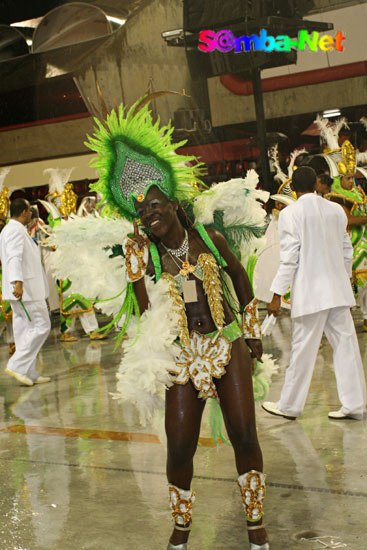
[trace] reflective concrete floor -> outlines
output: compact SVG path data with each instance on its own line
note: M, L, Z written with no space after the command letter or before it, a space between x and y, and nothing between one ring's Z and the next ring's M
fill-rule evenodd
M165 474L165 450L152 427L142 429L137 425L134 411L118 404L109 394L115 390L115 375L121 354L113 352L113 339L93 343L85 336L75 343L59 343L57 328L53 330L39 358L39 371L52 377L52 383L30 388L23 387L2 372L8 358L6 345L1 342L0 405L0 550L96 550L165 549L171 528ZM327 412L339 408L331 362L331 350L327 342L323 340L304 414L301 419L294 422L267 415L257 403L258 430L263 451L268 484L265 513L272 550L342 548L361 550L366 549L367 461L367 423L363 421L328 421ZM197 494L189 550L236 550L248 548L245 521L238 492L232 447L226 445L212 446L208 426L203 422L202 442L196 454L194 488ZM278 321L272 335L264 339L265 350L278 358L280 372L274 377L269 396L270 401L278 398L290 350L290 320L287 314ZM366 365L367 334L362 332L362 320L359 311L354 313L363 360Z

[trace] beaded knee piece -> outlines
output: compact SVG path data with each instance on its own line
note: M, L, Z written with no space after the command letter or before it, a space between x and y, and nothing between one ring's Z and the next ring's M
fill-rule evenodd
M246 512L247 520L251 522L256 522L260 520L263 514L262 508L265 495L265 474L252 469L251 471L243 474L238 478L238 485L239 485L243 501L244 508Z
M180 530L180 528L184 530L191 522L192 506L195 500L195 493L190 490L184 490L177 487L173 485L169 485L169 491L170 505L174 522L175 522L175 527Z

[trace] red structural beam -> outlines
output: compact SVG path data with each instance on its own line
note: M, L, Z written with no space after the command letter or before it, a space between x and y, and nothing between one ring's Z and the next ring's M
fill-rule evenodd
M353 63L329 67L274 77L262 79L262 91L267 92L321 83L331 81L341 80L359 76L363 76L367 74L367 61L360 61ZM247 96L253 94L253 87L251 81L244 80L237 75L233 74L220 76L220 80L223 86L236 95L243 95Z

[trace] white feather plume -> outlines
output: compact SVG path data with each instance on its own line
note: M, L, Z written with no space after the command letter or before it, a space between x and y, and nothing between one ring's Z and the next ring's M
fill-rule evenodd
M49 192L52 193L56 192L61 194L63 192L65 184L68 182L71 174L75 167L68 169L57 169L49 168L44 170L43 172L45 175L49 175Z
M257 367L253 376L253 380L254 396L255 400L263 400L267 396L272 377L276 373L280 370L276 362L276 361L271 354L267 354L263 353L262 358L263 363L257 362Z
M169 292L169 283L161 278L155 285L147 276L145 279L151 307L141 315L139 330L139 338L136 340L137 330L137 322L134 318L128 326L128 335L132 344L127 343L124 348L124 354L117 375L117 392L112 394L115 399L135 404L139 413L140 423L144 426L152 421L153 414L157 408L164 408L164 389L171 386L173 382L169 373L177 371L175 359L180 350L174 343L179 334L179 316L176 310Z
M277 181L283 183L288 177L282 170L280 166L279 161L278 144L276 144L270 148L268 152L269 157L272 162L275 169L276 169L276 173L274 177Z
M318 127L320 134L326 142L329 149L332 150L338 149L339 147L338 139L340 130L344 126L348 128L348 125L346 120L343 116L334 123L331 123L329 120L317 115L315 122Z
M364 116L360 118L359 122L363 124L366 130L367 130L367 117Z
M5 179L9 173L11 169L8 167L0 169L0 192L2 192L4 187L4 183Z
M340 130L344 127L348 129L349 129L349 126L346 118L345 117L341 117L334 122L334 133L338 136L339 136Z
M288 178L292 178L294 165L297 158L302 154L306 152L306 149L302 148L304 149L297 150L293 150L291 154L290 155L290 161L288 167Z
M68 220L62 220L60 225L56 226L47 243L57 248L50 256L50 264L55 276L62 279L69 278L72 282L72 291L81 294L86 298L103 300L118 295L126 286L126 271L124 267L123 257L108 258L112 251L104 249L115 244L121 244L128 233L133 231L133 225L124 219L115 219L91 216L80 217L71 215ZM99 303L98 307L107 315L116 315L120 309L124 298L124 294L117 299L103 303Z

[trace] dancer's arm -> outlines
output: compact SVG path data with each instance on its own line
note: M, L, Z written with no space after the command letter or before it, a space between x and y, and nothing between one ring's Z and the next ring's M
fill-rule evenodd
M148 309L149 303L149 299L146 288L144 274L142 277L133 283L134 291L139 305L140 313L141 315ZM149 240L141 234L140 236L138 225L136 221L134 221L134 235L128 239L137 244L140 250L142 250L147 246L149 249Z

